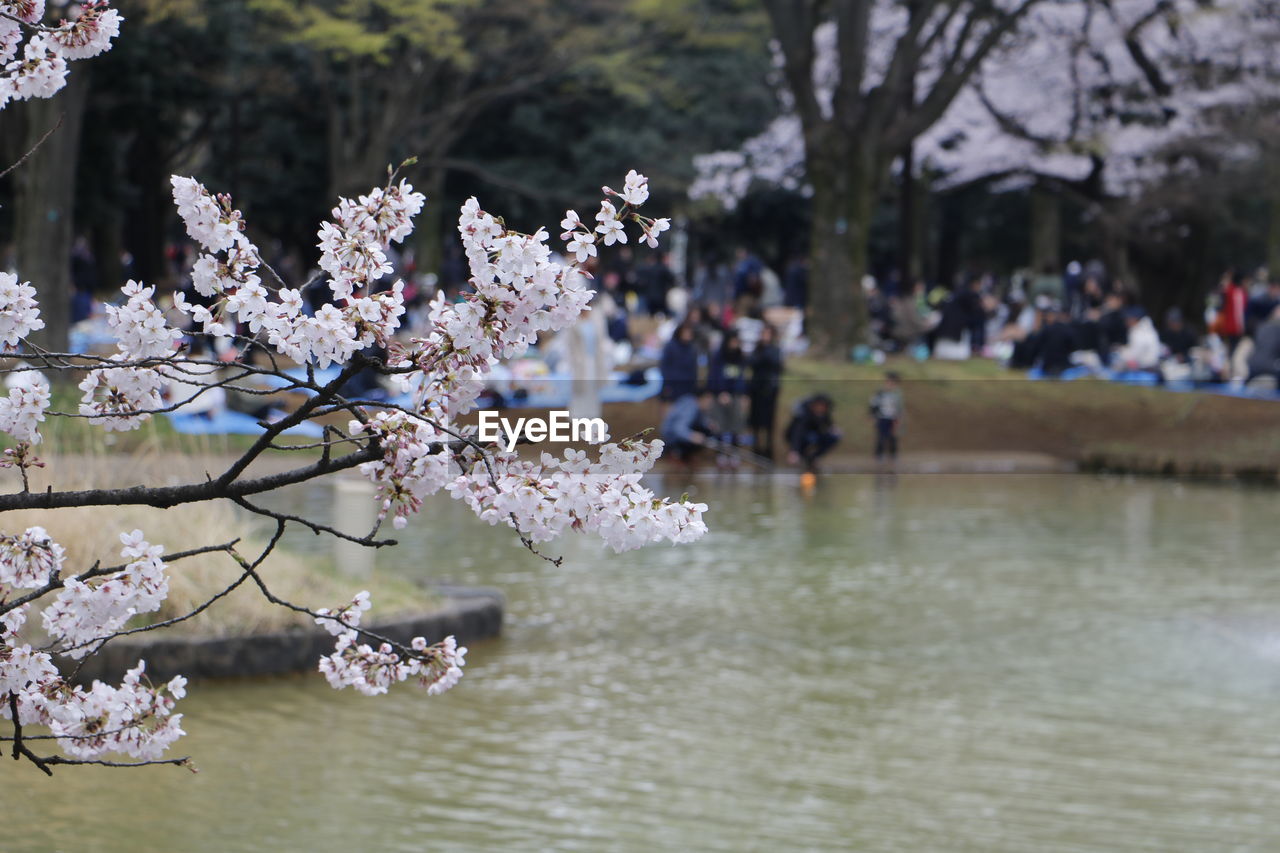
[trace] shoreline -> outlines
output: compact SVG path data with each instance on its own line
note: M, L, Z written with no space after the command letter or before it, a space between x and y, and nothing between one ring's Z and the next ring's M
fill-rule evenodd
M100 651L86 658L74 681L87 685L94 680L115 681L140 660L146 660L146 676L157 682L180 674L192 681L243 677L288 675L316 669L319 658L332 652L335 637L318 625L287 631L220 637L176 637L162 634L151 640L147 634L138 635L141 639L123 638L105 645ZM414 636L422 636L431 644L453 634L461 644L501 635L505 605L504 595L496 589L447 586L434 588L446 599L446 605L438 610L384 622L371 622L367 628L406 645ZM75 661L58 659L67 672L74 671Z

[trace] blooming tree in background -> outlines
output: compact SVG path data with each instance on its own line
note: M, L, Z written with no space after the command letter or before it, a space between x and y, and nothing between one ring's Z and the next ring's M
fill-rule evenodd
M874 201L902 150L938 120L982 65L1040 0L911 0L764 0L776 41L781 76L786 80L787 102L795 116L813 200L810 251L812 313L808 327L811 343L818 352L843 355L867 331L867 308L860 282L867 269L870 227ZM789 135L776 127L749 156L757 160ZM742 166L729 157L719 164L732 171Z
M1224 117L1273 101L1280 92L1280 54L1275 47L1280 25L1274 5L1256 0L1216 0L1212 3L1159 0L1125 0L1111 3L1050 4L1036 8L1011 44L992 58L956 103L924 137L921 152L928 165L943 172L947 183L958 184L989 177L1020 174L1071 183L1095 182L1104 193L1118 195L1135 193L1187 165L1165 155L1170 145L1184 139L1221 134Z
M455 641L395 643L360 624L371 603L365 591L337 608L310 610L273 594L263 565L291 524L377 548L383 523L402 528L436 492L447 492L489 523L510 526L531 551L570 531L597 535L617 552L661 541L688 542L704 534L703 504L657 498L640 480L661 453L662 442L631 439L601 445L594 456L573 450L529 458L482 444L458 419L473 408L484 379L499 359L520 356L540 333L563 329L584 311L591 296L578 265L596 253L598 243L628 242L628 226L652 246L669 223L637 212L648 196L647 179L632 171L619 192L608 188L592 226L567 210L560 234L574 260L566 266L553 261L546 230L519 234L471 199L462 208L459 225L474 291L457 304L436 300L425 336L402 340L403 283L389 281L388 249L408 236L426 200L393 171L384 186L338 204L318 232L321 278L291 290L265 262L229 196L213 194L192 177L172 177L173 199L189 236L203 248L193 270L193 284L206 305L176 299L175 310L202 333L266 348L267 365L238 360L224 379L208 380L217 362L192 356L155 302L155 287L131 280L107 315L117 351L104 357L42 351L26 339L43 325L34 287L11 274L0 274L0 337L15 357L44 369L82 374L77 412L53 411L49 385L23 362L6 372L20 378L0 404L0 427L14 442L0 463L16 472L22 488L0 496L0 511L134 504L161 507L223 499L272 520L275 532L261 553L243 554L234 542L212 543L173 553L138 530L121 533L119 565L69 566L64 549L40 527L0 535L0 715L12 722L11 749L47 773L56 764L184 764L163 754L183 733L175 704L185 693L184 677L154 686L140 661L117 687L96 681L87 688L60 674L53 656L76 663L119 636L168 627L197 614L235 587L249 583L278 606L308 614L337 638L318 668L333 686L378 695L400 681L415 679L431 694L445 691L461 677L465 651ZM217 476L186 484L75 491L32 491L28 474L40 461L41 425L53 417L79 417L107 431L127 431L220 387L262 394L248 383L262 377L309 396L294 412L267 426L250 448ZM103 3L84 4L80 18L52 29L37 24L44 10L39 0L0 0L7 98L46 97L63 85L67 62L105 50L120 26L120 17ZM353 468L374 484L380 513L372 531L360 537L258 505L258 495ZM189 613L151 625L128 628L132 616L156 611L167 596L169 574L185 558L221 552L239 568L238 579ZM317 460L262 477L246 473L268 451L303 449L277 443L285 431L319 417L326 419ZM344 396L342 389L356 373L371 369L396 380L406 395L391 403ZM333 298L311 316L303 311L303 289L327 288ZM52 644L36 649L25 630L36 617ZM38 754L32 744L51 737L67 755ZM315 370L340 364L332 381L317 381ZM177 400L165 402L164 387L184 389ZM29 734L31 725L48 727L50 736ZM285 367L305 364L305 377Z
M1187 138L1212 139L1223 156L1257 156L1229 127L1232 115L1275 101L1280 92L1280 12L1271 0L1072 0L1009 7L1020 18L985 55L977 58L968 77L944 108L912 126L904 125L880 156L899 159L908 143L912 150L911 169L936 175L934 186L943 189L995 177L1025 182L1042 179L1089 188L1098 196L1133 193L1195 163L1169 155L1170 146ZM907 3L869 3L867 50L848 54L839 19L825 20L814 26L807 53L796 40L789 51L778 48L779 69L807 61L810 74L788 70L783 115L737 150L712 153L697 159L699 177L690 189L694 197L713 196L732 208L756 180L820 194L827 179L814 176L814 134L806 129L803 105L793 93L801 80L811 80L813 110L831 116L842 86L842 64L857 63L870 92L890 85L895 64L906 69L898 53L910 45L912 25ZM902 103L926 103L946 74L950 56L935 46L919 55L913 81L898 81ZM915 20L924 33L933 25L920 15L943 15L930 4L918 4ZM849 129L855 135L877 135L874 124ZM951 12L950 26L960 26L963 10ZM865 239L846 227L847 241Z

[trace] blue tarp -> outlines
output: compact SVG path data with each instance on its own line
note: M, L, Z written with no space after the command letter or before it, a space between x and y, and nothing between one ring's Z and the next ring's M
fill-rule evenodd
M183 434L246 435L257 435L262 433L263 429L254 417L240 412L226 410L215 415L172 413L166 414L176 431ZM305 422L285 430L284 434L318 438L323 436L322 426L309 422Z
M1067 381L1085 378L1095 378L1123 384L1153 387L1176 392L1196 392L1243 398L1275 401L1280 400L1280 391L1254 390L1225 383L1199 383L1188 380L1175 380L1162 383L1154 373L1140 371L1096 371L1079 366L1069 368L1057 377L1048 376L1038 367L1028 370L1027 377L1032 380Z
M549 374L537 378L535 382L542 390L533 392L522 398L507 395L505 408L536 408L559 409L568 407L571 399L572 377L566 374ZM660 371L656 367L646 370L643 384L635 385L625 383L626 375L617 371L611 376L612 382L601 389L600 398L602 403L640 402L657 396L661 389L662 383ZM389 399L390 403L404 407L413 406L412 395L401 395Z

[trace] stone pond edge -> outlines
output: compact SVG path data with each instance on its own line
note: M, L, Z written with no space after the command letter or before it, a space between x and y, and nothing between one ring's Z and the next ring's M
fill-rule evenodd
M238 677L283 675L316 670L320 656L332 653L335 638L319 626L277 632L231 637L184 637L140 635L138 639L122 638L106 645L100 652L86 660L76 680L87 684L94 680L117 681L141 659L146 661L146 675L155 683L180 674L194 680ZM493 588L435 587L447 603L439 610L385 622L372 621L369 629L406 645L413 637L422 636L431 644L453 634L461 645L501 634L505 605L503 594Z

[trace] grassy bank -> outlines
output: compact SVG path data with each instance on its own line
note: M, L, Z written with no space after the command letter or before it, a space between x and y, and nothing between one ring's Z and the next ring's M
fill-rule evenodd
M1250 480L1273 480L1280 471L1280 403L1199 393L1183 393L1090 380L1067 382L1029 381L1023 374L983 360L959 363L894 360L883 366L835 364L799 359L789 363L779 410L780 430L794 401L821 390L836 401L836 418L846 437L829 463L849 465L866 460L874 441L866 404L888 369L901 373L907 412L901 443L904 455L1031 453L1044 454L1089 468L1185 476L1232 477ZM607 407L605 414L616 436L658 424L660 415L657 402Z
M3 531L12 532L39 525L67 550L67 571L79 571L99 561L105 566L120 563L120 533L140 528L151 543L163 544L168 553L240 539L237 550L249 560L259 555L275 526L223 502L214 501L162 509L143 506L107 506L64 509L55 511L31 510L5 512ZM48 465L32 472L32 490L106 488L144 483L156 485L200 481L208 471L220 471L231 458L215 452L219 437L175 436L180 445L197 437L208 443L174 452L165 441L158 450L144 442L130 451L89 450L68 455L42 454ZM287 539L269 557L259 572L274 594L310 608L343 606L359 589L370 589L377 620L427 613L441 606L440 597L393 573L375 571L367 577L353 577L329 555L305 557L289 550ZM310 618L269 604L254 585L248 581L210 609L170 629L176 633L204 636L229 636L269 632L310 623ZM145 624L184 615L241 577L240 567L224 553L210 553L174 563L169 568L170 594L159 612L136 617L134 624ZM6 474L16 486L16 474Z

